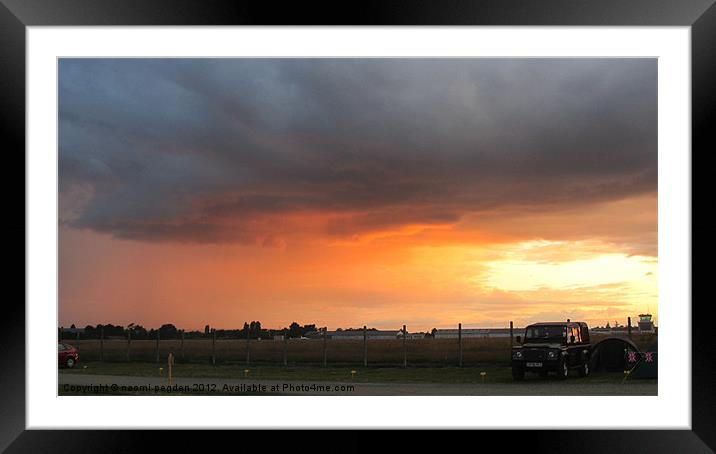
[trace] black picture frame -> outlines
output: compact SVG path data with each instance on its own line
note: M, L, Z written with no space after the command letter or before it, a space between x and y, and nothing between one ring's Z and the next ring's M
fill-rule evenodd
M366 1L346 3L334 2L329 8L319 3L176 0L0 0L0 114L5 156L11 159L5 175L15 175L25 168L25 36L27 26L152 25L435 25L664 26L686 26L691 28L692 100L692 170L695 156L700 161L716 148L712 126L716 110L716 7L713 0L516 0ZM713 452L716 448L716 376L713 363L716 358L715 335L709 316L710 302L708 298L692 302L692 430L652 431L557 430L553 431L518 431L513 435L498 431L484 431L467 437L484 446L509 443L510 450L602 452ZM25 308L17 297L4 303L2 368L0 372L0 450L11 452L84 451L132 451L138 446L149 447L149 439L155 435L144 431L91 431L25 430ZM178 431L162 438L165 450L180 448L182 452L197 442L205 446L210 437L195 433ZM427 432L421 431L382 444L383 449L423 449L422 441ZM342 432L339 436L347 449L370 448L361 434ZM321 442L315 438L302 442L292 433L286 437L307 448ZM19 182L6 177L6 194L16 193ZM19 266L9 268L7 282L19 287L21 279L9 277ZM714 247L701 242L698 249L699 255L706 256ZM20 236L18 227L10 227L7 238ZM221 437L211 435L211 441L233 436L224 432ZM7 197L5 203L19 204L15 198ZM241 436L243 450L248 437ZM267 439L281 440L281 435Z

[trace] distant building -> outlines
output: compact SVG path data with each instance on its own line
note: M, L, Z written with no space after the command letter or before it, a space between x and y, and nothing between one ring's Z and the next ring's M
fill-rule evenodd
M358 340L362 340L364 334L363 330L342 330L338 331L326 331L326 338L329 339ZM401 330L366 330L366 336L368 340L394 340L402 336ZM323 337L323 332L319 331L313 331L305 334L306 337L312 339L319 339ZM408 333L409 339L412 334Z
M632 334L638 333L643 334L652 333L656 333L656 328L651 320L652 316L651 314L640 314L637 326L632 328ZM590 330L592 332L596 334L621 335L625 335L629 334L629 330L627 326L619 325L615 323L615 326L611 326L608 322L605 327L596 327Z
M643 333L654 333L655 329L654 325L652 321L652 314L639 314L639 319L638 323L639 331Z
M610 326L602 327L598 327L590 328L590 332L598 334L628 334L628 326L621 326L608 327Z
M462 338L509 338L510 334L510 328L462 328ZM459 336L459 329L436 329L434 336L435 338L452 339L457 339ZM513 336L521 335L524 329L522 328L513 328Z

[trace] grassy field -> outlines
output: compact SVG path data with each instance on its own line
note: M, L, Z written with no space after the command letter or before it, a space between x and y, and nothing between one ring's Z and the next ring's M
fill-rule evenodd
M454 366L458 364L458 343L456 339L431 339L407 340L407 364L414 366ZM465 338L463 342L463 366L508 365L510 360L510 342L508 338L485 339ZM179 340L161 340L159 346L160 361L165 362L168 353L172 352L177 363L210 363L212 355L212 343L210 339L185 339L183 349ZM291 339L286 344L288 366L321 365L323 361L323 340ZM370 366L394 367L403 364L403 340L370 340L368 344L368 362ZM359 340L327 340L327 360L330 365L358 366L363 364L363 342ZM250 346L250 365L283 365L284 341L252 340ZM216 358L218 364L246 364L246 341L238 339L216 339ZM135 362L156 362L156 342L151 340L132 340L130 347L130 361ZM127 340L112 340L104 340L104 362L127 362ZM81 362L100 360L100 340L80 340L79 345ZM642 350L656 342L656 335L634 335L632 339ZM592 344L605 336L593 335ZM63 342L76 345L76 341L64 340Z
M366 383L443 383L448 384L513 383L510 368L503 365L487 364L481 367L366 367L346 367L334 366L325 368L309 366L290 367L260 366L250 367L226 364L215 366L194 363L176 364L173 370L173 377L200 378L270 380L347 382ZM91 362L82 364L73 369L61 369L60 374L85 375L101 375L155 377L165 376L167 372L165 365L160 373L158 364L151 362ZM614 383L623 381L623 373L601 373L591 375L586 378L574 378L562 383ZM543 378L536 375L528 375L526 382L558 381L554 376Z
M108 380L143 381L145 376L150 381L165 380L167 372L166 359L170 351L176 356L173 375L177 380L251 381L322 382L354 383L359 386L389 387L389 395L405 393L403 388L413 386L441 386L437 393L445 386L460 387L456 394L470 394L479 390L472 385L487 385L486 391L508 395L542 393L585 395L610 395L614 393L644 393L643 386L650 387L645 394L656 394L656 380L634 380L633 386L625 387L623 373L605 373L593 374L586 378L578 378L575 373L566 381L559 381L555 376L541 377L530 374L524 382L516 383L511 377L509 339L463 339L463 367L458 367L458 342L452 339L423 339L406 341L408 367L403 369L403 340L375 340L368 343L368 367L363 367L363 342L350 340L328 340L327 345L327 367L323 367L323 340L290 340L286 345L289 365L283 366L284 341L251 341L251 364L246 365L246 340L216 340L216 365L211 364L212 347L210 339L185 340L183 356L180 341L168 340L160 342L160 361L156 361L156 341L132 341L129 362L126 357L127 342L122 340L104 340L104 361L98 361L100 341L81 341L80 346L80 363L73 369L60 368L61 381L92 383L95 379ZM657 341L654 336L633 336L637 345L643 349ZM107 394L144 394L135 392L112 391ZM72 391L61 389L59 395L72 395ZM363 391L367 396L374 390Z

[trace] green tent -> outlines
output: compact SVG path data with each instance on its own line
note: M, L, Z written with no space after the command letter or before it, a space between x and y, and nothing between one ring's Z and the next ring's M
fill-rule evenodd
M658 377L658 357L657 344L654 344L642 352L640 360L631 372L629 376L633 379L652 379Z
M590 370L594 372L606 371L607 372L621 372L634 366L637 359L641 359L639 348L628 337L620 337L615 336L605 338L593 345L590 360ZM634 355L634 361L630 363L627 359L629 355Z

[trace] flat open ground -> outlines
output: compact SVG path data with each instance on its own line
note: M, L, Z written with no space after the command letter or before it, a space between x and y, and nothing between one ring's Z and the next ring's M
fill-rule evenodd
M63 342L79 346L81 361L98 361L101 357L110 362L122 362L127 360L128 354L132 362L153 362L158 354L164 363L169 353L173 353L178 362L209 364L214 354L218 363L245 363L247 347L244 339L217 339L214 348L210 338L186 339L183 344L178 340L160 340L158 351L155 340L132 340L130 344L121 339L107 339L102 343L98 340L63 340ZM323 341L319 339L292 339L287 342L268 340L250 340L250 363L269 366L279 366L283 364L284 348L289 366L320 366L323 361ZM410 339L405 343L408 366L424 366L447 367L458 365L458 339L436 339ZM463 343L463 366L478 367L484 364L500 364L510 366L510 338L464 338ZM326 342L326 357L329 365L359 366L363 364L363 340L331 340ZM403 365L403 340L368 340L368 366L394 367ZM643 350L658 341L656 335L635 334L630 338ZM593 345L606 336L594 334L591 339ZM515 330L515 334L523 334L521 330Z
M160 373L158 364L142 362L118 363L83 363L75 369L60 369L58 394L64 395L128 394L133 395L199 394L234 395L258 394L269 395L657 395L658 387L656 380L624 380L622 374L596 374L586 378L572 377L563 382L553 377L542 378L530 375L524 382L513 382L508 368L496 365L481 367L419 367L399 368L291 367L287 368L267 366L249 367L238 365L211 366L196 364L178 364L173 371L173 384L182 388L169 392L160 386L167 386L166 367ZM103 388L91 388L100 384Z

